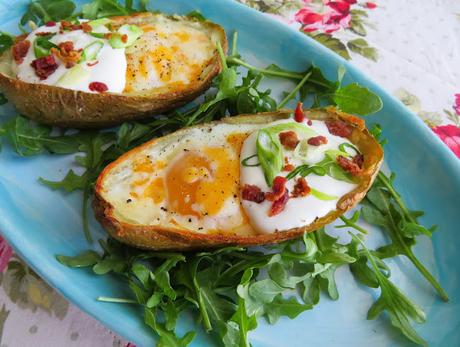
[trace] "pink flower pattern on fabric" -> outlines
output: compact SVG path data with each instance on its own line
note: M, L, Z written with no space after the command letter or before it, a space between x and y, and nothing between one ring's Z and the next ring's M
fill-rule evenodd
M443 125L435 127L432 129L436 134L454 153L460 159L460 127L450 124L447 125ZM452 106L457 116L460 116L460 94L455 94L455 104Z
M321 6L312 3L311 0L306 0L305 2L306 6L298 11L295 15L295 20L302 24L302 30L309 32L321 31L329 34L339 30L342 28L345 29L349 27L351 19L350 9L350 5L355 4L356 0L327 1L323 1Z
M12 249L11 248L4 239L0 236L0 273L2 273L7 267L9 261L13 253Z

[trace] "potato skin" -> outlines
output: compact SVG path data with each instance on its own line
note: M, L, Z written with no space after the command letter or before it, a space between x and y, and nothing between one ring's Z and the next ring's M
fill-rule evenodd
M142 119L177 108L194 99L209 88L214 77L220 73L222 67L217 51L210 63L206 76L199 81L190 83L186 89L176 90L154 90L145 94L135 93L127 94L105 93L96 94L73 90L41 84L33 84L9 77L0 73L0 90L15 106L20 113L38 122L54 126L78 128L95 128L115 125L124 122ZM118 26L126 23L133 24L139 24L147 21L155 15L151 13L140 13L129 16L120 16L111 18ZM227 41L224 29L218 25L210 22L204 22L200 24L219 35L221 45L226 53L227 50ZM197 21L192 18L186 18L190 21Z
M379 144L368 131L361 120L353 116L338 111L332 107L321 109L307 110L307 116L311 119L323 120L330 119L340 119L352 126L353 131L349 139L359 148L364 155L363 174L359 176L359 184L357 188L340 199L337 204L337 209L318 219L314 222L303 227L267 234L244 236L226 233L200 234L177 228L157 226L147 226L131 224L118 220L114 217L113 206L103 198L102 193L103 181L113 167L144 147L154 145L156 138L128 152L106 167L100 175L96 183L93 207L97 219L110 235L121 242L143 249L162 250L176 250L180 251L216 248L226 246L251 246L277 243L301 236L305 232L314 231L332 222L363 199L371 186L378 172L383 159L383 150ZM235 124L248 123L265 123L286 118L294 111L288 110L282 110L277 112L263 113L252 115L243 115L225 119L219 122ZM188 130L183 128L179 133Z

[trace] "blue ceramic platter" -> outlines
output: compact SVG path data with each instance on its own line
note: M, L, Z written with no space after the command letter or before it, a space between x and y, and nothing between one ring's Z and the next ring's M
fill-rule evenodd
M457 217L460 204L460 163L417 117L351 65L307 37L257 12L230 0L171 0L152 2L151 6L167 13L185 13L198 8L207 18L224 26L229 35L236 29L240 35L239 49L243 56L262 65L273 62L286 68L300 71L313 62L331 78L336 76L338 65L344 65L347 70L344 84L356 81L370 88L381 96L385 106L380 112L368 118L368 123L377 122L384 127L384 135L389 141L385 148L386 164L398 174L396 185L410 208L425 210L428 214L421 220L427 225L437 224L439 228L432 241L421 240L415 252L440 281L452 299L448 304L440 302L431 288L406 260L401 258L388 262L393 269L392 278L405 292L426 310L428 323L415 327L431 346L460 346L460 260L458 253L460 242ZM55 259L56 254L74 255L88 248L83 236L80 215L80 193L66 194L54 192L38 183L37 178L60 179L72 165L72 157L43 155L30 158L21 158L5 145L0 155L0 230L3 235L34 270L73 303L139 347L154 345L154 336L143 326L140 310L134 306L100 303L94 299L99 296L124 297L129 294L117 279L109 276L99 277L87 271L70 269L59 264ZM391 325L386 315L374 321L366 321L366 312L379 293L357 285L347 269L342 269L337 275L340 298L336 303L324 297L316 308L301 314L296 320L282 319L273 327L261 320L258 329L249 336L254 347L285 346L295 347L312 346L397 346L408 344ZM0 30L18 32L17 25L28 1L0 1ZM198 332L192 346L212 346L214 341L196 326L191 316L185 316L178 324L179 335L195 328ZM372 247L385 241L381 233L374 230L368 240ZM10 104L0 108L0 122L15 113ZM93 219L91 225L95 239L105 238L105 233ZM276 90L278 81L271 80L268 85Z

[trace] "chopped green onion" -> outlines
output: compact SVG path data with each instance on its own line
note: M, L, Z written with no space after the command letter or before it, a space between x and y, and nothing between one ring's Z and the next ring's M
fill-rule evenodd
M109 18L101 18L94 20L93 20L86 23L91 26L94 29L101 26L104 26L112 22Z
M311 194L318 199L324 201L329 201L334 200L338 198L337 196L329 195L325 193L319 191L313 188L311 188Z
M340 144L339 146L339 150L346 153L350 155L355 155L360 154L360 151L353 145L349 143L343 142L345 143ZM352 154L348 152L347 152L346 148L350 148L356 153Z
M48 40L56 34L51 34L49 35L36 37L33 44L34 52L36 58L41 58L49 55L50 53L51 48L57 48L57 46Z
M316 135L316 132L310 128L306 126L296 122L291 122L287 123L283 123L277 124L263 129L270 131L271 132L278 133L285 130L295 130L301 133L306 136L311 137Z
M348 152L339 150L334 150L330 149L332 150L327 150L325 151L325 155L332 160L335 161L338 156L351 157L351 156Z
M255 167L260 166L260 163L251 164L247 163L253 158L259 156L256 154L253 155L248 157L242 160L241 163L243 166L250 167Z
M275 176L281 171L283 164L283 151L278 136L272 132L265 129L261 129L258 131L257 144L257 154L259 162L262 167L267 185L271 187Z
M300 175L301 177L305 177L310 174L313 173L319 176L323 176L326 175L326 169L320 166L315 165L313 166L305 165L301 165L297 167L286 176L286 179L290 180L291 179L295 177L296 175Z
M81 65L77 64L66 72L61 78L57 81L56 86L67 88L72 87L84 81L90 76L90 72L85 69Z
M98 33L93 32L89 33L91 36L102 39L105 38L106 38L107 33Z
M309 147L308 143L308 139L303 139L305 140L302 140L298 143L293 152L293 156L296 158L301 159L306 159L308 154L308 147Z
M100 51L104 45L105 44L101 41L95 41L85 47L82 54L81 61L91 61L96 59Z
M123 48L128 47L134 43L143 33L143 31L138 25L132 25L126 24L119 28L117 33L113 33L109 39L110 45L114 48ZM121 39L126 35L126 40Z

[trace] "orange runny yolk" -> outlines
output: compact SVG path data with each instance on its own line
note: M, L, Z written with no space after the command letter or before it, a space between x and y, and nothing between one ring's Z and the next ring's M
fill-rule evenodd
M220 147L208 147L199 152L197 151L191 151L187 152L174 162L168 171L165 184L168 193L169 207L172 211L182 215L191 215L199 217L217 214L221 209L229 197L238 194L239 169L238 161L230 158L227 149Z
M229 152L225 147L207 147L199 151L187 151L169 167L165 182L167 192L169 207L172 211L182 215L191 215L199 217L210 215L216 215L222 208L229 197L238 197L239 177L239 164L238 155L232 157ZM243 142L247 135L243 133L236 133L227 136L227 143L231 145L231 152L235 153L239 153Z

